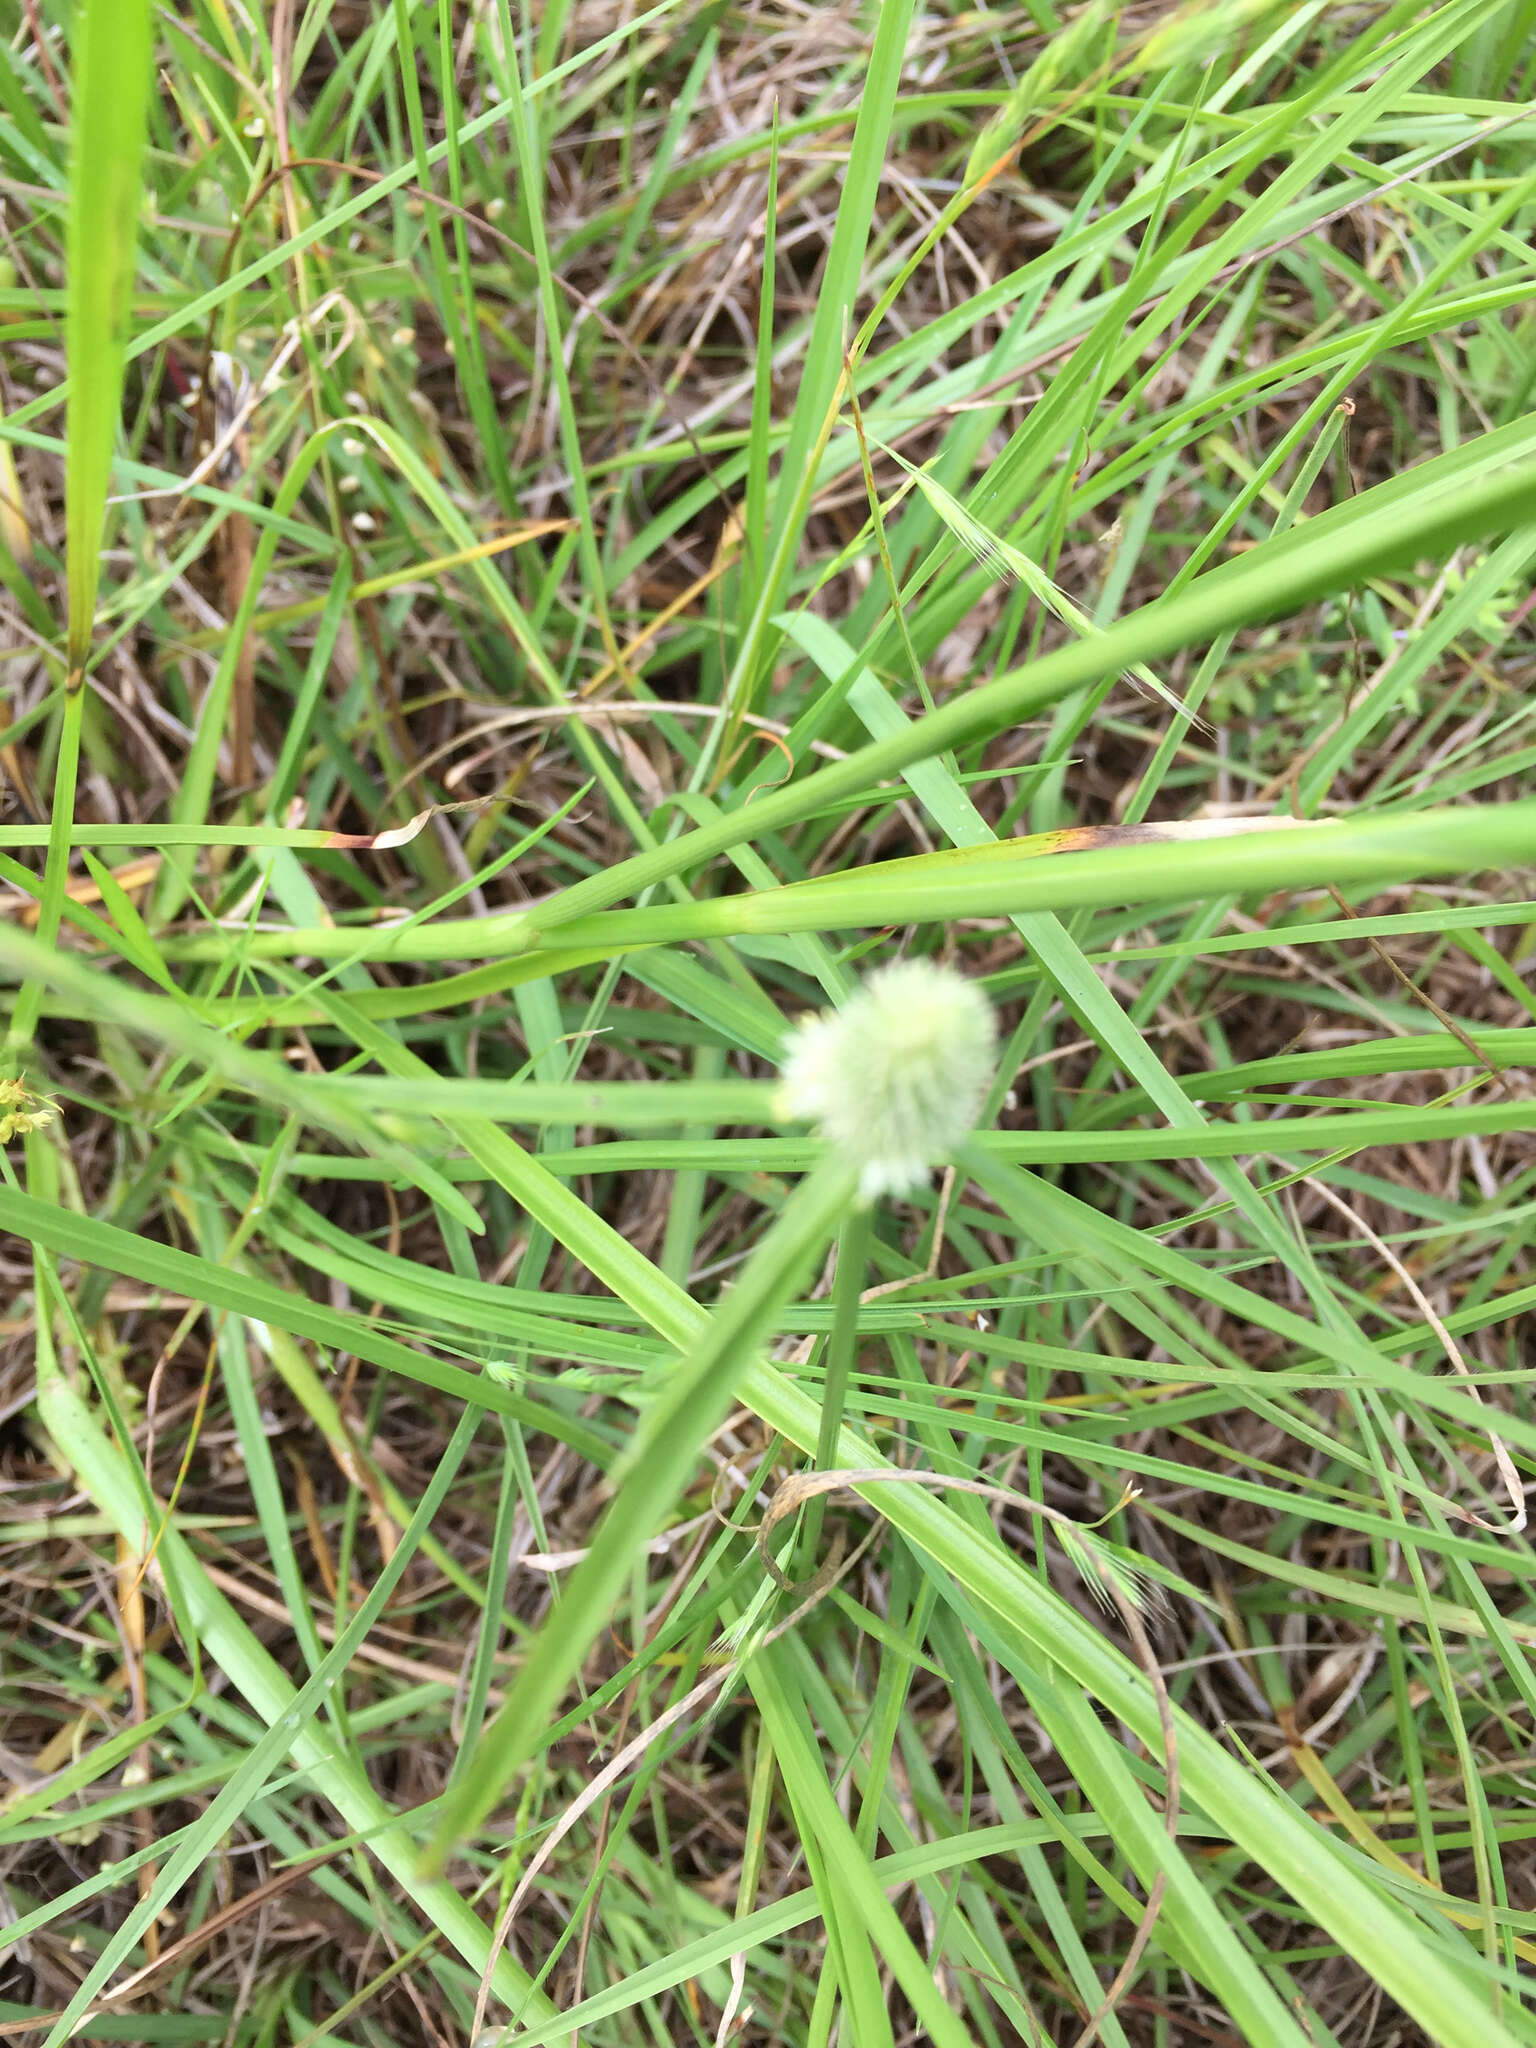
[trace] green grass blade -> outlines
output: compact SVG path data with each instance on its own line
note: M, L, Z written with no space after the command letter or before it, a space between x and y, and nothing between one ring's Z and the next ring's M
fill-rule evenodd
M643 1419L615 1474L619 1489L552 1619L532 1644L506 1702L483 1734L478 1752L446 1796L429 1851L427 1868L440 1869L452 1845L483 1818L540 1741L561 1698L611 1611L635 1556L687 1483L705 1440L718 1425L747 1359L767 1335L773 1317L824 1249L853 1193L854 1172L835 1159L816 1171L796 1193L750 1260L737 1285L668 1374L666 1390Z

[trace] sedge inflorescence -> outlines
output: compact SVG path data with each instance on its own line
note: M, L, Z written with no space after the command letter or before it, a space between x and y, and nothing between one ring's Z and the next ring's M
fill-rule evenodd
M921 958L878 969L839 1011L804 1018L785 1042L779 1105L783 1115L816 1123L824 1139L858 1168L858 1197L868 1204L883 1194L902 1196L920 1186L935 1166L949 1159L970 1134L995 1069L996 1025L992 1007L978 987L953 970Z
M30 1090L20 1078L0 1078L0 1144L42 1128L57 1116L57 1108L52 1102Z

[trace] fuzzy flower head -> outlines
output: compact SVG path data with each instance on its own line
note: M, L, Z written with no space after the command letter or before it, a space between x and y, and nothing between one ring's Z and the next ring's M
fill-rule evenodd
M996 1027L992 1008L977 986L949 968L915 958L875 971L840 1011L807 1017L790 1032L784 1050L779 1105L782 1115L814 1122L826 1141L859 1167L859 1199L868 1204L884 1193L904 1197L923 1183L934 1166L950 1159L972 1130L995 1067Z

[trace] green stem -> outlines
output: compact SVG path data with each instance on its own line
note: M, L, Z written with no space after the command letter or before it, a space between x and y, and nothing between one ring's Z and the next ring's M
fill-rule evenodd
M834 1470L851 1372L857 1355L861 1296L867 1270L872 1232L873 1207L860 1201L847 1213L840 1231L833 1296L833 1324L828 1343L815 1465L818 1471ZM806 1504L804 1547L812 1571L820 1540L826 1497L821 1494Z

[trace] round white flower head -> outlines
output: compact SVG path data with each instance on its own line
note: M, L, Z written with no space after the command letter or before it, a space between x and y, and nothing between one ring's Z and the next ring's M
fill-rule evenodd
M859 1166L859 1199L868 1204L883 1194L903 1196L922 1184L934 1166L949 1159L972 1130L995 1067L996 1027L993 1009L977 986L949 968L916 958L876 970L840 1011L805 1017L790 1033L784 1048L779 1105L782 1115L814 1122L827 1142Z

